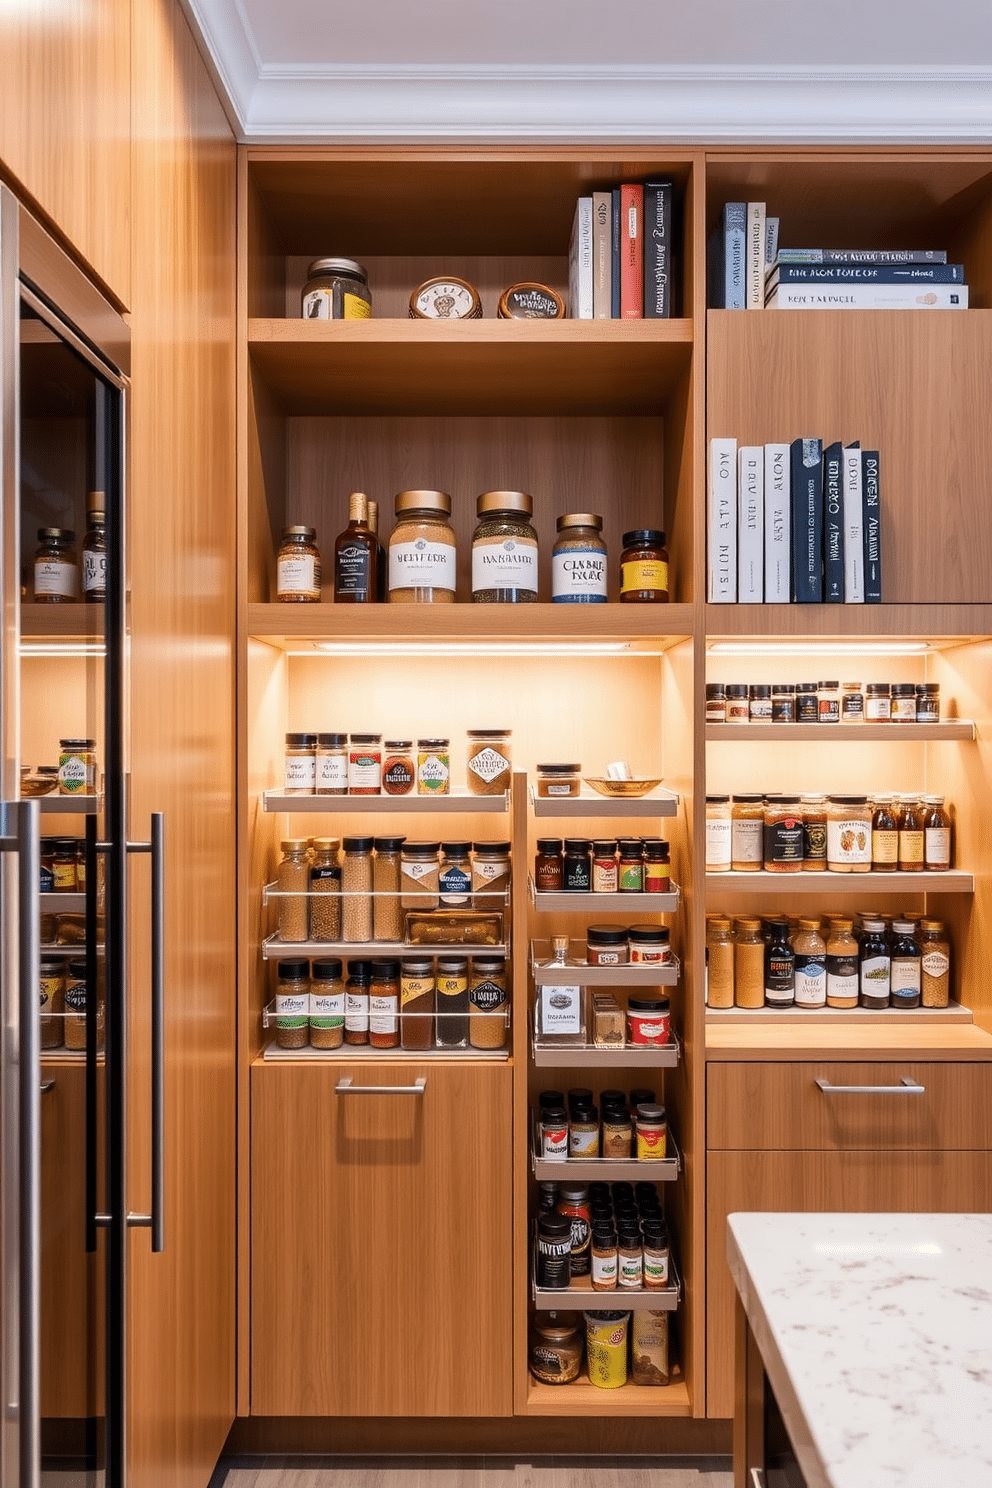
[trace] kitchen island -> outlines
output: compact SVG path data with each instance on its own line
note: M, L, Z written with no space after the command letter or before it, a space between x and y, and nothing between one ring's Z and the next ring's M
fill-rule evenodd
M728 1219L727 1256L738 1294L734 1447L735 1488L754 1488L765 1468L765 1390L774 1396L807 1488L931 1488L938 1483L960 1488L992 1488L992 1215L737 1213Z

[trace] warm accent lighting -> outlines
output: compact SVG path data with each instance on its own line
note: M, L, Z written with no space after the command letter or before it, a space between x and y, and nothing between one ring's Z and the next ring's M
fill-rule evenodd
M72 658L103 658L107 654L104 642L62 642L54 644L32 641L20 643L19 653L21 657L40 657L53 659Z
M708 643L707 649L711 654L749 657L772 656L833 656L916 655L928 654L932 649L929 642L921 640L835 641L824 640L806 641L773 640L769 641L742 640L738 641L721 640Z
M585 641L574 643L557 643L497 641L489 642L433 642L429 640L411 642L370 640L363 642L319 642L311 649L286 651L291 656L332 655L336 657L353 657L386 656L412 658L439 656L458 658L489 657L535 657L606 656L628 655L638 657L653 653L633 649L624 641Z

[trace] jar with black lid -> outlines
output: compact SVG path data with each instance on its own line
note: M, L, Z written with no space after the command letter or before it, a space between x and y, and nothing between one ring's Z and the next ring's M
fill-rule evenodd
M295 525L284 528L277 558L277 602L320 602L322 572L320 554L316 542L316 529L305 525Z
M748 723L750 715L747 684L726 684L726 722L731 723Z
M563 887L563 874L562 839L543 838L537 840L534 875L535 891L539 893L554 893L561 892Z
M804 847L803 819L798 796L784 794L766 800L764 823L764 871L780 873L802 871Z
M818 722L823 723L838 723L840 719L840 695L839 680L834 680L819 681L817 688L818 698Z
M669 843L662 839L645 839L643 847L644 857L644 893L669 893L671 889L669 851Z
M309 1042L309 961L304 959L285 959L277 962L276 1015L276 1045L281 1048L305 1048Z
M891 689L889 683L870 683L866 683L864 715L865 722L872 723L891 721Z
M620 562L620 602L648 603L669 602L668 555L665 532L655 529L636 529L623 534L622 540L623 550Z
M632 963L654 962L660 964L670 964L672 959L669 927L661 925L640 925L629 926L627 932L630 951L630 959Z
M571 1219L558 1213L540 1214L538 1221L537 1259L537 1286L546 1290L568 1290L571 1277Z
M796 686L796 721L800 723L815 723L819 721L818 683L814 682L799 682Z
M463 1048L468 1045L469 1019L468 960L463 956L438 957L436 965L436 1009L437 1013L436 1044L442 1048Z
M340 257L321 257L310 262L301 296L302 318L309 320L370 319L372 301L367 272L363 265L352 259Z
M369 992L369 1043L372 1048L394 1048L399 1046L400 961L391 959L371 961L371 978Z
M349 1045L362 1046L369 1044L369 997L371 978L371 962L364 960L348 961L348 976L345 988L345 1011L344 1042Z
M515 603L538 602L538 537L532 524L533 502L529 494L517 491L489 491L477 498L478 522L472 538L472 600L477 603Z
M345 1001L345 990L342 978L342 963L339 958L315 959L311 967L309 1015L309 1034L311 1046L317 1048L339 1048L343 1041Z
M628 945L628 933L626 927L606 926L588 926L586 934L587 942L587 963L591 965L619 965L626 964L629 958Z
M891 722L896 723L916 723L916 691L915 684L909 683L894 683L891 688Z
M724 723L726 719L726 693L724 684L719 682L705 684L705 723Z
M284 776L284 795L312 795L315 790L315 770L317 735L312 733L287 733L285 737Z
M772 718L771 688L769 684L750 684L749 689L749 722L770 722Z
M791 723L796 721L796 691L794 685L785 683L772 684L771 694L772 712L771 716L773 722Z
M859 1003L861 1007L876 1010L890 1006L891 958L883 919L863 918L862 923L862 933L859 950Z
M922 723L934 723L939 722L940 712L939 691L941 686L936 682L929 682L916 685L916 721Z
M618 892L643 893L644 884L643 846L639 839L618 839Z
M587 893L591 892L591 839L564 839L563 877L562 891L569 892Z
M537 1314L532 1318L529 1354L530 1371L539 1382L546 1384L568 1384L579 1376L583 1352L583 1339L576 1313L548 1311ZM560 1281L555 1284L555 1289L563 1289Z
M441 842L441 860L439 874L439 905L446 908L466 908L471 906L472 894L472 868L470 855L471 843L467 841Z

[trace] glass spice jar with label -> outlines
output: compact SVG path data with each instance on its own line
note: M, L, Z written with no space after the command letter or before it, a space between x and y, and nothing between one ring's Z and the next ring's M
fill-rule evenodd
M441 860L439 874L439 904L441 908L460 909L471 907L472 899L472 883L471 844L468 840L443 842L441 846Z
M373 940L387 942L400 942L403 938L403 912L400 899L401 881L401 851L405 838L398 836L374 838L373 883Z
M916 696L916 722L921 723L938 723L940 716L940 708L939 695L940 685L936 682L917 683L915 688Z
M448 795L450 791L450 763L449 740L444 738L433 738L429 739L418 739L417 795Z
M436 1045L442 1048L462 1048L468 1045L469 1019L468 964L466 957L460 956L438 957L436 965Z
M321 560L316 541L316 529L303 525L284 527L277 559L277 601L285 603L319 602L321 595Z
M749 722L770 722L772 718L771 688L769 684L750 684L748 689L749 717Z
M606 603L608 597L607 549L602 535L603 517L592 513L573 513L559 516L556 523L557 536L552 553L552 603Z
M841 1009L850 1009L858 1006L859 987L858 944L852 932L853 923L850 919L836 918L831 921L826 943L826 1006Z
M320 733L316 735L314 791L319 795L344 795L348 793L348 736L341 733Z
M417 769L412 752L412 740L385 740L383 747L382 776L382 792L391 795L407 795L412 792L416 783Z
M734 872L761 872L763 862L764 804L761 794L735 794L732 798L731 825L731 867Z
M587 893L591 892L591 839L564 839L563 873L563 892Z
M923 1007L947 1007L949 1002L950 978L950 943L943 923L935 919L923 918L919 924L918 941L921 953L921 1002Z
M345 988L345 1010L344 1043L351 1046L367 1046L369 1041L369 1002L371 979L371 962L363 960L348 961L348 976Z
M400 1045L406 1050L428 1050L434 1046L435 973L433 959L428 957L409 957L402 960L400 986L401 1012Z
M544 1384L565 1385L576 1379L580 1371L583 1353L583 1333L575 1312L555 1312L554 1310L537 1314L531 1319L531 1333L529 1345L529 1369L535 1379Z
M732 853L732 823L730 799L729 795L714 794L706 796L705 868L707 873L731 871Z
M597 893L617 893L619 884L616 840L611 839L593 841L592 874L592 892Z
M781 795L773 799L766 799L764 818L764 871L776 873L802 872L803 864L804 842L804 828L800 799L797 795Z
M382 1049L399 1047L400 964L398 960L384 959L371 961L371 976L369 990L369 1043L371 1047Z
M891 722L891 706L890 683L868 683L865 690L864 721L869 723L886 722Z
M374 838L365 836L351 836L343 838L342 881L342 941L353 944L371 941L373 925L373 897L374 875L373 852Z
M671 886L669 852L669 843L661 839L644 839L643 849L644 855L644 893L671 893Z
M921 804L915 796L905 795L900 798L900 809L898 821L899 860L898 865L900 872L923 872L925 868L924 810Z
M705 688L705 720L706 724L715 723L724 723L726 719L726 695L724 683L706 683Z
M339 841L335 838L315 838L313 846L313 858L309 870L310 908L310 937L315 941L338 941L341 936L341 870L338 860Z
M796 721L796 695L794 685L783 683L772 684L772 722L781 723L791 723Z
M644 881L643 848L639 839L618 839L618 891L625 893L642 893Z
M898 870L899 847L898 814L893 808L892 797L880 796L875 798L873 804L871 830L872 872L894 872Z
M276 1043L278 1047L290 1049L306 1047L309 1041L310 966L307 960L285 959L277 962L276 1013Z
M620 603L665 603L669 598L668 551L666 545L666 533L655 529L637 529L623 534L622 541L623 549L620 561Z
M826 1006L827 980L826 945L819 931L819 919L801 918L798 923L798 928L792 942L795 958L794 1002L796 1007L810 1009Z
M840 697L839 682L835 680L820 681L817 685L818 719L819 723L838 723L840 718Z
M315 785L315 755L317 735L310 733L287 733L285 737L284 776L284 795L310 795L314 793Z
M477 498L478 522L472 538L472 598L474 603L525 603L538 601L538 537L531 521L533 510L532 498L527 493L515 491L490 491Z
M456 590L456 538L450 525L451 499L447 493L433 490L410 490L398 493L395 500L396 522L388 541L388 598L390 603L454 603Z
M344 1034L345 986L342 976L342 962L338 959L320 959L313 962L311 968L309 1019L309 1039L312 1047L326 1049L338 1048L342 1045Z
M586 962L591 965L626 965L629 959L628 933L625 927L589 925L586 932Z
M765 952L765 1006L781 1009L792 1006L795 1001L795 954L789 940L788 920L775 918L768 923L768 936Z
M826 797L817 793L800 796L800 804L803 822L803 860L802 867L804 872L827 871L827 820Z
M440 884L439 842L405 840L401 853L401 902L404 910L433 910L438 908Z
M354 733L350 735L349 752L349 795L380 795L382 786L382 761L381 734L367 733Z
M286 839L281 842L283 856L277 871L277 885L279 896L277 900L278 932L280 940L293 943L306 942L309 927L308 898L310 866L306 839Z
M706 967L707 1005L714 1008L731 1008L734 1004L734 949L731 920L723 915L706 915Z
M796 721L800 723L815 723L819 721L818 683L814 682L801 682L796 684Z
M534 873L535 893L560 893L563 888L563 874L562 839L542 838L537 840Z
M846 682L842 684L841 701L841 722L846 723L859 723L864 721L864 698L860 682Z
M827 871L842 873L866 873L871 870L872 850L872 815L866 796L839 795L827 797Z
M473 844L472 885L472 907L477 910L505 910L511 880L510 841L497 842L477 842Z
M752 1009L761 1008L764 1004L765 948L761 920L757 918L739 918L736 922L734 953L734 1001L737 1006Z
M896 919L892 923L890 987L890 999L892 1008L914 1009L920 1007L922 984L921 951L915 937L916 921Z
M922 802L924 814L924 864L927 872L949 871L951 865L951 819L945 807L943 796L925 795Z
M747 684L727 684L725 689L726 695L726 722L736 724L747 723L750 719L748 688Z
M502 1049L506 1045L509 998L506 960L502 957L472 956L469 977L469 1042L471 1047L486 1050Z
M512 771L511 758L511 729L479 729L467 731L468 747L467 754L466 777L469 794L480 796L502 795L510 789Z
M78 598L78 566L74 531L55 527L44 527L37 530L38 546L34 556L33 573L34 602L41 604L73 603Z
M916 720L916 691L915 684L909 683L894 683L891 688L891 722L898 724L906 723L915 724Z
M104 603L106 598L107 551L105 512L105 492L97 490L87 493L88 528L85 534L82 552L82 589L84 601L88 603Z
M891 960L884 919L862 917L862 932L859 949L859 1005L864 1008L879 1010L890 1005Z

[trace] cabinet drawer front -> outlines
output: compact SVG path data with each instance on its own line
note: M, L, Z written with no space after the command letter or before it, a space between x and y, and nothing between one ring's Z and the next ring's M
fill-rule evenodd
M259 1066L252 1071L251 1413L328 1416L504 1415L511 1411L511 1069L505 1064L418 1062ZM347 1078L364 1092L343 1094L339 1087Z
M710 1064L707 1074L707 1146L712 1149L751 1150L992 1150L992 1064L896 1062L879 1063L768 1063Z

